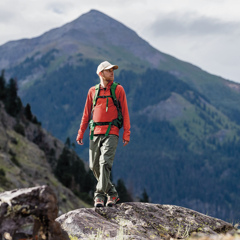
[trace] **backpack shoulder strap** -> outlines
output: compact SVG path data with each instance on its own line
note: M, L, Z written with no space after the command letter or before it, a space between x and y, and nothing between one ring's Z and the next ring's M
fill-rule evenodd
M101 84L96 84L95 87L95 93L93 101L93 109L95 107L98 95L99 95L100 85Z
M116 96L115 91L118 85L121 85L119 83L115 82L114 81L112 85L111 86L111 90L110 88L111 92L111 96L113 100L114 104L117 108L118 112L121 112L120 108L119 103Z
M116 106L118 113L118 118L113 120L112 124L116 126L120 129L123 125L123 119L121 109L121 107L118 101L116 96L115 91L118 85L120 85L119 83L115 82L114 81L111 87L111 96L113 100L115 106Z
M116 87L120 84L116 82L112 82L114 83L112 84L110 89L111 91L111 95L113 99L115 105L115 100L117 103L117 100L115 92L116 88Z

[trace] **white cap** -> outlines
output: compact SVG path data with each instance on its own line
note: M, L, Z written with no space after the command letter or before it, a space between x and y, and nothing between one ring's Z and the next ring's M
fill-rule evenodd
M113 68L114 70L118 69L118 66L117 65L113 65L107 61L103 61L105 62L100 63L97 69L96 73L99 75L100 72L104 70L107 70Z

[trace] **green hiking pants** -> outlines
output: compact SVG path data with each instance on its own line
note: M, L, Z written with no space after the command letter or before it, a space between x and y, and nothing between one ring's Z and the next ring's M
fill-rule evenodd
M107 137L104 135L97 135L93 137L93 140L90 140L89 153L89 166L97 180L96 190L94 195L94 199L97 198L104 200L106 196L114 196L118 197L118 194L114 186L110 180L110 175L118 142L118 136L114 135L108 135Z

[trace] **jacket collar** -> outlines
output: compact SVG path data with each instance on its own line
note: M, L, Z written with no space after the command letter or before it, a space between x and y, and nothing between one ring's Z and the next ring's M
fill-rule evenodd
M107 85L106 87L107 89L110 88L113 83L113 81L110 81ZM104 89L104 88L100 83L100 89Z

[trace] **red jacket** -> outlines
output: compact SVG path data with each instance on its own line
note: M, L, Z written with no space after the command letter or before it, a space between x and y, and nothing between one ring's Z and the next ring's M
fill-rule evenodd
M106 111L106 106L107 98L98 98L93 113L93 122L110 122L118 117L117 107L115 106L111 97L108 97L108 111ZM123 127L124 131L123 136L123 140L130 141L130 121L127 103L126 95L124 89L121 85L118 85L115 91L116 97L121 107L123 118ZM95 96L95 86L90 88L88 93L83 115L78 133L76 140L83 139L84 133L88 126L88 124L91 119L91 114L94 96ZM110 82L105 90L100 84L99 96L111 96L110 89L113 82ZM109 125L100 125L102 126L97 125L94 130L94 134L105 134ZM119 128L113 125L112 124L109 134L113 134L119 136Z

